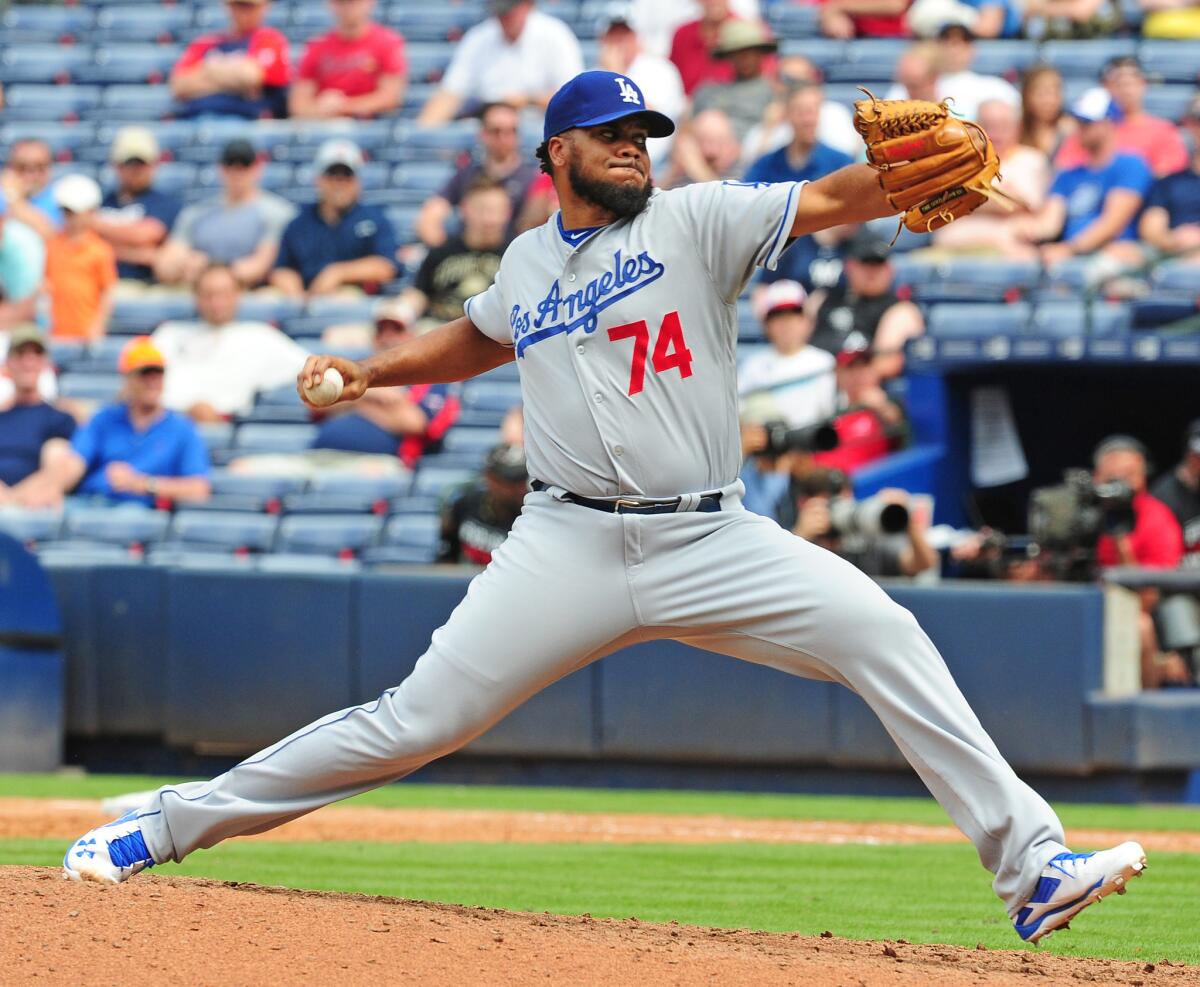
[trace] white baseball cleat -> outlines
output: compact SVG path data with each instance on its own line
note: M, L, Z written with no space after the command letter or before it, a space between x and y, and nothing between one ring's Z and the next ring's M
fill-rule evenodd
M1048 862L1032 895L1018 911L1014 919L1014 927L1023 940L1034 943L1058 929L1067 927L1072 918L1085 908L1114 892L1124 894L1129 880L1140 875L1146 869L1146 853L1137 842L1126 842L1112 849L1090 853L1061 853Z
M146 846L136 815L136 810L131 810L115 820L90 831L72 844L63 858L63 875L66 879L114 885L122 882L155 863Z

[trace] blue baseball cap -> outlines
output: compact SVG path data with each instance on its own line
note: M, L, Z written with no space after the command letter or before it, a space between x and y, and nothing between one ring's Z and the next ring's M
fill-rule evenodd
M581 73L562 86L551 99L546 110L544 126L544 141L573 128L594 126L634 115L643 116L650 136L663 137L671 135L675 129L673 121L664 114L646 108L644 97L639 87L629 77L608 71L594 70Z

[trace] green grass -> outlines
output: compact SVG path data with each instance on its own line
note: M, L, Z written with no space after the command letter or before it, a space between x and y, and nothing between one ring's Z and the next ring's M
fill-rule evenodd
M684 791L664 791L433 785L408 783L388 786L350 800L355 804L383 807L676 814L824 820L905 822L923 824L949 824L947 816L931 798L914 799ZM1155 831L1200 831L1200 808L1175 806L1086 805L1064 803L1055 806L1067 828L1102 828ZM48 775L0 774L0 797L55 798L102 798L182 780L141 776L60 774Z
M602 916L816 934L825 930L853 939L896 939L1009 949L1022 948L971 849L964 846L656 845L387 844L278 844L236 841L192 855L183 865L164 868L164 872L295 887L360 892L519 910ZM1155 853L1151 871L1124 897L1110 899L1088 911L1071 932L1051 937L1042 949L1055 954L1153 961L1200 963L1194 891L1200 881L1200 855ZM64 847L62 840L0 840L0 864L58 866Z

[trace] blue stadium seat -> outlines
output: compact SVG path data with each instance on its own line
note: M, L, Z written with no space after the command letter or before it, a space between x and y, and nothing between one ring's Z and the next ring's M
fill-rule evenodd
M485 453L499 443L499 434L496 429L484 428L474 428L455 426L445 436L443 442L443 449L448 452L478 452Z
M279 521L277 517L261 513L204 511L186 509L176 512L171 529L171 543L179 545L201 545L218 546L234 550L269 551L273 546Z
M1132 318L1133 328L1137 330L1150 330L1159 328L1180 320L1194 318L1200 311L1200 307L1195 296L1174 292L1152 292L1149 296L1132 301Z
M774 4L765 11L776 36L782 40L821 38L819 14L821 10L816 4Z
M77 80L83 82L111 84L161 83L168 77L171 69L182 53L182 46L149 44L124 44L116 48L101 48L97 50L94 61L79 68L75 73Z
M904 279L897 275L897 282L912 285L914 300L927 304L956 301L967 302L1000 302L1027 296L1041 280L1042 272L1040 264L1034 261L1007 261L999 259L966 257L930 265L905 266Z
M1190 292L1200 297L1200 265L1177 262L1170 262L1159 265L1151 275L1152 284L1157 288L1171 291Z
M0 54L0 81L6 85L22 83L61 83L71 81L78 68L92 61L93 53L90 46L81 45L33 44L8 45Z
M213 493L217 495L235 495L253 497L265 500L277 499L307 489L308 479L301 477L257 475L232 473L225 470L214 470L211 477Z
M233 447L241 454L256 453L295 452L310 448L317 432L317 427L309 424L251 424L238 426Z
M377 500L387 500L406 494L411 486L412 478L406 473L381 476L364 476L329 473L313 477L310 486L310 490L319 492L353 494Z
M118 120L136 122L158 119L170 113L176 105L168 84L162 83L155 85L112 85L105 88L101 108L93 111L93 115L108 120Z
M944 304L932 306L926 321L928 335L939 338L974 338L1002 334L1015 334L1025 331L1031 316L1031 306L1027 303L1019 302L1011 305L995 304Z
M256 404L268 406L288 407L299 404L300 400L294 384L285 384L278 387L258 392L256 396Z
M413 81L428 82L437 82L448 65L454 52L454 46L444 43L414 43L406 46L406 56L408 60L408 78Z
M423 83L410 78L410 82L406 89L405 100L398 113L401 119L407 121L414 121L425 104L438 87L436 83Z
M1151 85L1147 91L1144 106L1147 113L1172 121L1179 121L1187 110L1196 91L1195 85Z
M478 140L478 122L472 119L462 119L437 127L409 126L392 147L385 149L383 156L386 160L399 162L429 160L454 161L461 155L476 148Z
M470 472L474 475L479 473L486 459L486 452L482 450L459 450L461 451L428 453L423 456L420 464L422 469L452 470L457 471L461 470Z
M74 158L81 149L90 145L95 141L95 128L91 123L83 122L70 122L72 123L31 121L23 124L7 124L0 127L0 148L8 149L15 140L32 138L44 141L50 148L52 156L57 159L63 157Z
M1039 57L1036 43L1032 41L1012 39L1004 40L981 40L975 42L975 56L971 66L972 70L978 73L1013 78L1038 61Z
M1196 83L1200 72L1200 44L1195 41L1163 40L1143 40L1138 47L1138 56L1141 63L1150 75L1169 83ZM1152 86L1150 92L1155 91Z
M144 121L145 125L153 131L164 155L178 159L181 150L190 144L197 130L197 122L189 120L170 120L168 121ZM111 146L116 134L122 128L131 124L127 121L111 122L97 119L94 124L95 128L95 143L90 147L82 148L77 157L86 160L108 164Z
M421 515L417 514L394 516L387 521L383 534L383 545L401 545L413 547L436 548L440 539L441 523L438 514Z
M137 505L122 505L115 506L73 506L66 512L64 530L66 537L89 539L102 542L110 542L126 546L151 544L163 540L169 527L170 517L168 513Z
M765 337L761 323L755 315L752 307L748 299L739 299L737 304L738 332L739 341L762 341Z
M361 555L361 561L365 564L372 566L431 564L437 561L437 547L401 546L374 546L364 550Z
M517 361L513 360L492 369L472 379L479 381L520 383L520 373Z
M292 9L290 21L290 35L306 39L316 35L325 33L333 27L333 20L331 12L326 4L300 4Z
M844 59L830 64L824 68L826 79L831 82L847 82L858 84L863 82L880 84L891 83L895 76L895 67L900 55L912 44L906 39L858 39L847 45Z
M6 86L4 116L7 121L27 121L41 122L72 119L89 112L99 105L102 91L97 87L85 85L48 85L25 84Z
M288 318L298 314L302 309L301 303L294 299L267 295L248 294L242 296L238 303L237 315L240 320L259 321L279 325Z
M325 319L328 325L344 322L372 322L376 299L361 297L318 296L309 300L307 311L308 315Z
M140 556L133 554L127 549L116 544L83 540L65 540L45 543L38 547L37 553L40 562L47 567L56 568L67 566L89 566L107 563L115 563L124 565L135 564L140 561Z
M410 495L396 498L389 503L389 512L394 515L401 514L437 514L440 508L440 502L438 497L430 495Z
M396 236L397 240L401 245L415 243L419 239L415 230L415 222L420 210L419 206L411 205L389 205L384 208L388 219L391 224Z
M1091 305L1075 300L1045 301L1038 304L1033 315L1032 328L1039 334L1066 338L1088 336L1106 337L1125 332L1130 328L1132 319L1129 307L1121 303L1097 302Z
M332 555L358 552L377 541L383 524L383 519L372 515L336 515L298 514L283 517L280 526L278 544L280 551Z
M780 54L786 56L803 56L823 71L827 71L831 66L843 64L846 60L847 41L823 38L807 38L799 40L784 40L780 46Z
M451 163L431 162L411 162L395 168L391 175L389 187L415 192L427 197L441 191L456 171Z
M280 328L288 335L302 342L316 342L327 327L336 321L322 315L303 314L289 317L283 320Z
M480 18L479 8L453 6L449 5L435 8L392 5L383 12L385 22L402 32L407 40L414 43L427 42L445 42L460 34Z
M94 32L97 40L111 44L120 45L132 42L168 41L183 39L189 32L193 10L191 4L165 5L142 3L144 4L106 5L100 8L96 15Z
M1041 60L1055 66L1064 76L1085 80L1098 81L1100 72L1105 64L1111 59L1122 56L1135 56L1137 52L1137 41L1132 38L1109 38L1096 40L1047 41L1041 47Z
M47 4L22 4L9 6L2 19L4 40L10 45L57 42L82 37L92 23L93 12L86 8Z
M123 384L123 378L118 374L87 374L65 373L58 379L60 397L106 403L114 401Z
M278 553L257 557L254 561L254 567L260 572L268 573L301 575L309 574L355 573L361 570L361 564L355 559L348 559L312 554L286 553Z
M234 426L228 422L207 422L197 424L198 431L211 455L216 451L229 448L232 444L234 432Z
M412 488L414 494L441 497L456 488L473 482L476 476L476 471L468 469L444 469L423 467L419 467Z
M165 321L195 317L195 306L192 296L181 294L144 297L133 297L119 298L115 303L109 331L116 334L143 334L150 333Z
M0 511L0 531L10 535L23 543L40 543L52 541L59 537L63 523L63 515L60 511L34 510L4 506Z
M463 405L469 408L504 412L521 403L520 385L508 382L497 382L486 380L472 380L465 383L463 389Z

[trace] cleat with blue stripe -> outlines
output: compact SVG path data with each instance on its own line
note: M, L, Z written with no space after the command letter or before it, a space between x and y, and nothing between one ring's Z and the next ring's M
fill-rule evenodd
M147 848L137 818L135 809L113 821L88 832L68 849L63 860L63 877L75 881L89 881L114 885L122 882L155 863Z
M1137 842L1127 842L1109 850L1081 854L1061 853L1047 863L1032 895L1014 916L1014 927L1022 939L1035 944L1055 930L1068 928L1069 923L1079 912L1114 892L1124 894L1131 879L1140 875L1146 869L1146 853Z

